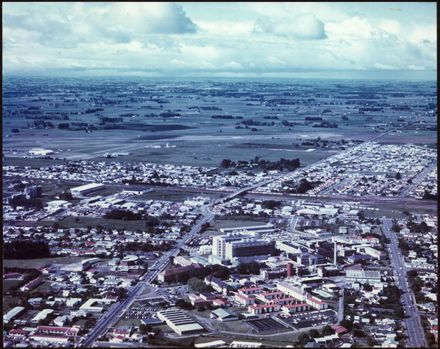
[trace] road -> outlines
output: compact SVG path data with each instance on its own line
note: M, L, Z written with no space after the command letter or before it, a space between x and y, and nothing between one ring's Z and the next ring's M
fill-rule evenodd
M422 171L418 174L416 178L412 180L412 183L403 190L401 192L399 195L401 197L406 197L410 192L416 188L416 186L420 184L423 180L433 169L437 167L437 162L434 162L428 166Z
M398 246L398 240L395 232L391 230L393 224L390 219L383 219L383 228L385 236L390 240L389 246L390 258L391 262L397 282L397 286L401 289L403 293L401 297L401 301L405 311L406 318L404 319L404 323L407 335L407 346L417 348L427 347L427 344L419 313L417 309L414 295L408 284L407 275L407 271Z
M134 302L135 298L143 292L146 286L150 284L158 275L162 271L170 264L170 257L174 257L178 255L183 246L196 236L204 224L209 223L216 216L210 211L211 207L226 200L230 199L247 191L251 190L268 183L270 181L264 181L259 183L236 191L223 198L218 199L209 204L201 207L202 216L187 234L178 241L174 248L163 254L149 269L139 280L139 282L129 290L127 298L122 301L113 304L104 316L99 320L95 326L89 333L81 344L82 347L91 347L96 340L111 327L112 323L122 315L130 306Z
M341 321L344 320L344 290L343 286L340 290L339 294L338 307L338 315L337 313L338 319L337 324L340 324Z
M140 279L140 280L128 293L127 298L122 301L113 304L111 308L107 312L97 323L95 327L91 330L84 341L82 342L81 346L86 347L90 347L106 330L110 328L114 320L118 319L130 306L138 295L142 293L147 285L149 285L157 276L161 272L170 264L170 257L174 257L178 255L181 247L195 236L200 230L203 224L210 222L213 219L214 215L205 208L201 209L204 214L191 229L189 233L179 240L175 247L162 255L149 269Z
M357 202L364 206L380 208L423 211L437 212L437 201L433 200L423 200L412 198L386 197L378 196L363 196L331 195L309 195L278 193L258 193L250 192L245 195L245 198L250 198L260 200L277 200L290 202L297 199L316 201L322 201L332 203Z

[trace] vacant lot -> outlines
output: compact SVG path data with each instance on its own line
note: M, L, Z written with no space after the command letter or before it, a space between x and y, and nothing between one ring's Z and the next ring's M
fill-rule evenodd
M267 223L267 220L263 219L259 220L252 218L247 219L246 217L237 217L237 219L229 218L229 217L225 219L220 219L216 218L211 225L213 229L217 230L221 228L228 228L237 227L248 226L263 225Z
M84 257L75 257L69 256L67 257L57 257L49 258L31 259L25 260L7 259L3 260L3 264L5 268L16 268L35 269L50 264L66 264L75 263L81 261Z
M8 279L3 281L3 288L4 292L8 292L8 291L16 289L19 285L23 283L23 280L13 279Z
M134 231L138 229L144 230L146 226L145 221L141 220L127 221L101 218L97 217L80 217L80 221L76 222L74 217L66 217L58 222L61 228L84 228L89 226L93 228L100 226L107 229L121 229L130 231ZM40 221L41 225L52 226L55 222L46 220L48 221Z

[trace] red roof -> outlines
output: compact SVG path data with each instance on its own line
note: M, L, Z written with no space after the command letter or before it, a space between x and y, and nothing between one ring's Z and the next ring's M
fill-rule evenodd
M37 329L40 332L49 331L47 332L52 332L67 333L65 334L72 333L76 334L79 330L79 328L75 327L67 327L49 326L38 326Z
M9 331L9 334L12 335L17 334L21 335L25 335L29 332L22 329L11 329L13 330Z
M278 304L256 304L248 306L252 308L252 309L261 308L275 308L279 306Z
M296 308L306 306L306 307L310 306L306 303L301 303L297 304L292 304L284 305L284 307L289 308Z
M347 332L347 330L344 326L338 325L332 325L332 329L334 329L337 335L338 334L339 334Z

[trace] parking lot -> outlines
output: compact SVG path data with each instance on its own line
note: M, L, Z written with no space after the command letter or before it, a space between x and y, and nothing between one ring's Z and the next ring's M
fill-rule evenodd
M323 311L316 311L298 314L294 314L290 316L288 316L281 314L277 316L284 322L294 326L295 328L300 329L311 327L316 327L334 323L337 321L337 313L333 310L327 310Z
M264 319L250 320L245 322L257 333L264 332L275 331L288 328L287 327L287 326L282 325L282 324L271 318L262 318Z
M156 307L133 307L124 313L123 319L143 319L150 315L150 314L154 313L160 309Z

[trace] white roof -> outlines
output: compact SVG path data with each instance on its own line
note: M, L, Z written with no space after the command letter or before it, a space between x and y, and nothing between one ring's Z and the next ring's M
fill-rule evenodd
M26 308L22 307L23 306L16 306L3 316L4 321L6 320L8 321L17 315Z
M217 340L213 341L204 343L195 344L194 346L197 348L207 348L218 347L222 346L226 344L227 343L222 340Z
M187 331L203 330L204 328L199 324L194 322L194 323L179 325L175 326L176 328L177 329L182 332Z
M104 184L96 183L91 183L80 186L71 188L71 190L78 191L82 191L95 188L102 187L103 185Z
M47 315L55 311L52 309L45 309L41 311L31 320L34 321L38 321L42 319L45 319Z

